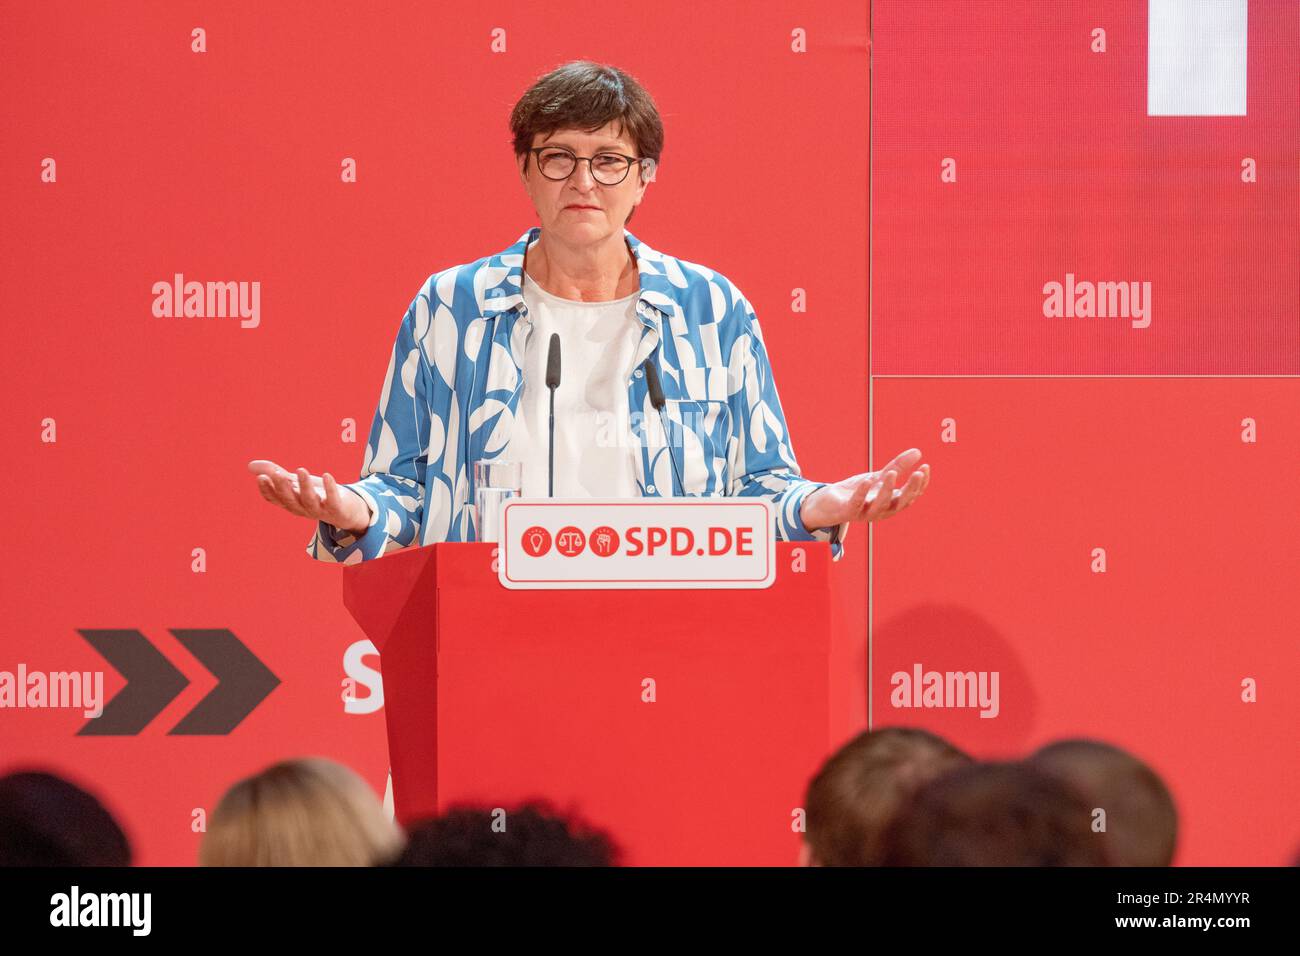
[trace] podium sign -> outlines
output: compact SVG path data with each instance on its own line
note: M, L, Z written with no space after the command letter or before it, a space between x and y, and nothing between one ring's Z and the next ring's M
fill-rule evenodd
M706 498L509 500L503 507L498 575L502 586L513 589L613 589L698 588L721 589L768 588L775 579L775 512L770 500L727 497Z

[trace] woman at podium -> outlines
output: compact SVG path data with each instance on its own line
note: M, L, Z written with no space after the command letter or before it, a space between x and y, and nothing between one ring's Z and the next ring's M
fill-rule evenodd
M523 95L509 116L518 176L541 221L498 252L435 272L423 283L400 321L358 480L348 484L262 459L248 463L265 500L317 522L306 552L317 560L352 564L412 545L476 540L474 464L517 461L522 497L753 496L774 502L778 540L828 540L837 558L849 523L896 515L922 493L930 476L918 449L908 449L880 470L829 483L805 478L798 467L755 311L736 285L719 272L655 249L626 229L660 161L665 132L653 100L633 77L614 67L576 60L541 77Z

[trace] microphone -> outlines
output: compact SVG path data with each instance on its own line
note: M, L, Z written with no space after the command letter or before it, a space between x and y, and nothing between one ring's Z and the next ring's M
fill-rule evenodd
M651 358L647 358L642 365L644 370L651 404L659 413L661 424L664 428L667 440L667 448L678 486L685 497L684 486L676 457L673 453L672 442L664 412L665 401L656 367Z
M548 471L548 497L554 497L554 429L555 391L561 380L561 356L560 339L557 333L552 333L549 342L545 380L545 384L549 391L549 426Z

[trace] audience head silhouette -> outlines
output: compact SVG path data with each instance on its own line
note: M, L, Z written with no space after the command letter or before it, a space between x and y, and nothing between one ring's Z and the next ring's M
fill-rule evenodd
M0 779L0 866L130 866L132 859L128 839L112 815L96 797L67 780L46 772L25 771L11 773Z
M971 760L968 756L939 737L922 730L910 728L887 728L861 733L831 756L811 781L805 798L806 830L801 862L814 865L839 866L877 865L880 861L880 843L885 827L921 784Z
M401 849L402 832L388 817L371 787L353 771L329 759L311 757L280 762L231 786L212 813L198 855L202 866L368 866L390 857Z
M1092 830L1090 804L1064 781L1028 763L986 763L960 767L922 786L908 805L894 818L885 835L882 862L888 866L1103 866L1111 863L1105 842Z
M559 814L544 802L532 801L513 809L453 808L442 815L412 827L406 849L395 863L401 866L616 866L619 851L606 833L593 829L578 819Z
M1105 831L1101 834L1117 866L1170 866L1174 855L1178 825L1176 808L1171 794L1159 776L1141 760L1120 748L1100 741L1085 739L1070 739L1051 743L1034 754L1032 761L1038 767L1061 778L1083 795L1093 809L1105 811Z

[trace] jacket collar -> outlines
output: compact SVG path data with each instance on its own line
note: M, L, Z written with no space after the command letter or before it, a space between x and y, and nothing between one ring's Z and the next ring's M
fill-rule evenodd
M524 252L541 236L541 226L534 226L529 229L511 246L488 258L486 265L475 274L475 285L481 290L478 296L482 315L490 319L508 311L520 310L523 305L522 287ZM641 290L635 309L643 324L661 333L661 321L672 316L675 302L674 287L665 273L665 257L623 228L624 236L636 259Z

